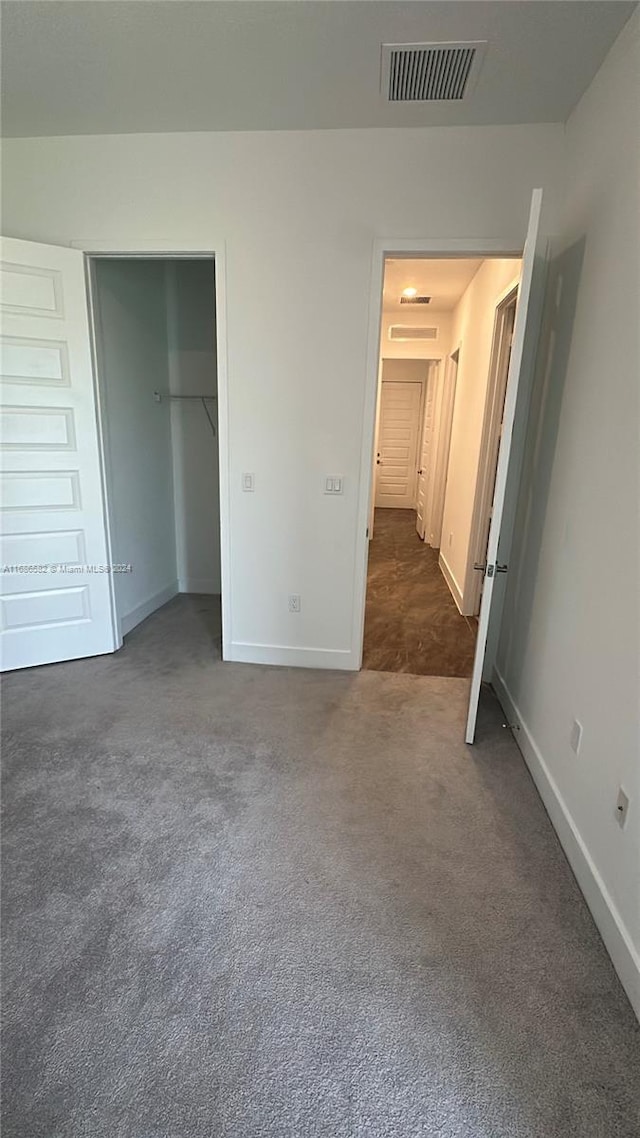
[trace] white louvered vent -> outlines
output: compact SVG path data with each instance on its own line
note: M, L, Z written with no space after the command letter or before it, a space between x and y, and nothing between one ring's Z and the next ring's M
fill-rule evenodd
M438 338L438 328L434 326L406 326L405 325L389 325L388 336L389 340L394 341L429 340L434 340Z
M463 43L417 44L383 44L382 49L382 93L389 102L461 101L473 89L486 48L486 41Z

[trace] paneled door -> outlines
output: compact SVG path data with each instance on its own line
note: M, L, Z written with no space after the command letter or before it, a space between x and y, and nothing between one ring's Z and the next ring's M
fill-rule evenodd
M377 456L376 507L416 508L416 497L417 461L422 393L422 382L395 382L387 381L382 384Z
M435 403L435 365L430 365L426 386L422 432L417 479L417 503L416 528L421 539L425 540L427 527L430 525L429 510L432 492Z
M114 629L111 581L84 270L83 254L77 250L3 238L0 242L0 441L2 458L0 616L0 652L3 671L111 652L119 645Z

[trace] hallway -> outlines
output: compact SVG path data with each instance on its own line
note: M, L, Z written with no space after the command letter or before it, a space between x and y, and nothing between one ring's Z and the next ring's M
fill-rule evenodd
M471 676L476 638L475 621L460 615L438 565L438 552L421 541L416 531L414 510L376 509L374 535L370 544L365 621L363 668L370 670L411 673L421 675L467 678Z

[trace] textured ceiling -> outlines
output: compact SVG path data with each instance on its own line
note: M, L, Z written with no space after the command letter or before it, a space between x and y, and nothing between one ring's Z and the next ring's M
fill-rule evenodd
M636 4L605 0L459 2L308 0L245 2L122 0L9 0L2 4L2 80L4 133L9 136L96 133L294 129L563 122L585 89ZM468 98L455 104L391 105L379 95L382 42L488 40L488 47L477 85Z

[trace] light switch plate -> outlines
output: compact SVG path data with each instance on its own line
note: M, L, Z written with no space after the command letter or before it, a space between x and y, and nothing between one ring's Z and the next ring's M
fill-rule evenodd
M327 475L324 480L324 493L334 495L343 494L344 484L344 475Z
M253 473L242 473L242 490L245 492L253 492L255 489L255 477Z

